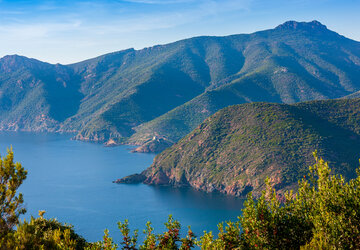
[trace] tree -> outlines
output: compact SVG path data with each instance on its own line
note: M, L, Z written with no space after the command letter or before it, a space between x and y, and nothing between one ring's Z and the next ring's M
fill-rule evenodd
M295 193L289 192L285 194L286 198L285 203L281 204L278 199L274 190L267 180L267 188L256 202L250 194L247 201L244 204L243 214L240 220L243 231L241 236L243 244L246 248L277 249L359 249L360 243L360 171L357 172L358 177L347 182L341 175L330 175L331 171L327 162L317 156L317 152L314 152L315 164L309 168L309 175L304 177L299 183L299 190Z
M0 212L1 216L0 221L0 237L5 235L18 223L20 215L25 213L26 209L22 207L23 201L23 197L21 193L17 194L16 191L26 178L27 172L20 163L14 163L14 156L12 148L10 148L6 157L4 158L0 158Z
M327 163L315 154L316 164L310 168L310 185L304 179L300 185L299 191L294 203L313 224L313 236L310 242L303 247L307 249L360 249L360 169L357 170L357 177L346 182L344 178L340 175L331 175L331 171Z

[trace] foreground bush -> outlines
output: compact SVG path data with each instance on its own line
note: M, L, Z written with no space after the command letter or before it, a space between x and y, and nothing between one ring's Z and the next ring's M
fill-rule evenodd
M173 219L170 214L168 221L165 225L167 229L163 234L154 235L153 230L150 222L148 222L144 231L145 237L144 243L137 248L137 243L138 231L136 230L134 231L133 236L130 236L130 232L129 225L127 220L123 223L119 222L118 225L120 231L123 237L123 239L120 245L122 249L177 249L181 249L185 250L193 248L195 245L195 237L189 226L189 229L187 235L184 239L180 237L180 231L181 227L179 222ZM110 250L118 248L118 245L114 243L112 239L109 235L106 229L103 240L95 243L90 243L90 246L86 249L106 249Z
M38 218L31 217L30 221L28 222L25 220L17 225L17 229L11 233L9 233L3 243L3 248L5 245L7 249L77 249L84 249L86 245L85 239L75 233L72 226L68 225L64 225L54 219L47 219L43 218L44 210L39 212L40 217Z
M244 204L241 217L235 222L227 222L218 226L219 230L217 237L211 232L206 232L197 240L190 228L184 238L180 237L181 224L170 216L168 221L165 225L167 229L163 234L154 234L150 222L148 222L144 231L145 239L143 243L138 246L138 230L131 233L127 219L124 223L119 222L118 226L122 236L122 241L117 245L106 230L102 241L87 244L84 239L75 233L72 226L64 225L52 219L44 219L42 211L39 218L31 218L30 222L25 221L17 224L16 231L7 226L0 237L1 249L135 249L193 249L196 245L203 249L336 249L360 249L360 170L356 171L358 177L347 182L339 175L332 175L327 163L314 153L316 163L309 168L309 175L301 180L297 192L287 192L281 202L275 191L270 184L270 179L266 180L266 188L259 199L255 200L250 193ZM13 157L11 153L6 159L6 172L3 168L1 173L8 173L5 177L1 176L2 180L18 179L11 192L4 192L4 186L1 190L3 196L10 194L10 199L14 199L16 206L12 206L2 200L4 211L18 211L12 214L11 223L17 221L21 210L22 198L20 194L16 200L15 191L26 175L20 164L13 164ZM2 221L6 223L6 218L1 217Z
M267 189L256 203L250 195L243 210L243 215L240 219L243 231L241 238L247 248L285 249L293 248L314 249L360 249L360 174L357 170L357 178L346 182L342 176L330 175L330 170L327 163L322 159L318 158L316 153L313 153L316 161L314 166L310 167L310 172L308 178L304 177L299 183L299 189L297 193L288 192L286 195L286 200L284 204L280 204L276 196L275 190L270 187L269 182L267 182Z
M15 163L12 148L10 148L6 157L0 158L0 242L0 249L84 249L86 242L83 238L75 233L72 226L68 225L64 225L53 219L47 219L43 218L44 211L39 212L39 218L31 218L29 222L25 220L21 223L18 217L27 211L23 206L23 197L21 193L16 194L17 190L26 178L27 172L20 163ZM16 225L16 230L13 229Z
M26 212L25 208L22 207L23 201L23 197L21 193L17 194L16 192L17 190L26 178L27 173L21 165L20 163L14 163L14 155L11 147L9 151L7 156L3 158L0 157L0 216L0 239L6 236L18 222L18 217Z

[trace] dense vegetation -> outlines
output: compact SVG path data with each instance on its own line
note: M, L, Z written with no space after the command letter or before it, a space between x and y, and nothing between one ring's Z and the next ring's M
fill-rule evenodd
M15 163L12 149L10 149L7 156L3 158L0 157L0 241L0 249L84 249L86 241L82 237L76 234L71 225L64 225L53 219L47 219L43 218L45 211L39 211L39 218L33 218L32 216L30 221L19 221L19 216L27 211L23 206L23 197L21 193L17 194L17 190L26 178L27 172L20 163ZM16 230L13 229L16 225Z
M180 235L181 224L170 216L168 221L165 225L167 229L163 234L155 235L149 221L144 231L145 239L142 243L138 245L138 231L131 232L127 220L123 223L119 222L118 227L123 237L120 244L115 244L106 229L102 242L88 243L80 236L75 233L71 226L62 224L53 219L47 219L43 217L44 211L39 212L39 218L31 218L30 222L18 222L19 208L23 201L20 194L16 197L16 190L26 177L26 172L20 164L13 162L13 154L10 150L7 156L0 163L1 177L0 190L2 196L11 198L1 199L1 219L6 221L7 215L17 214L10 220L17 223L15 230L10 223L7 227L1 227L0 243L1 249L145 249L192 249L196 245L205 250L214 249L326 249L358 249L360 245L360 169L357 173L357 177L347 182L341 175L332 175L327 163L314 152L315 164L309 168L309 174L299 181L299 187L297 192L286 192L281 201L271 183L271 179L265 180L266 188L258 200L254 200L251 193L245 202L242 214L237 222L226 222L226 226L219 224L219 232L216 238L212 232L206 232L197 239L189 227L187 235L182 239ZM16 206L8 206L7 200L17 201ZM13 183L17 183L13 189L6 189Z
M155 157L154 164L140 175L131 176L117 181L126 183L143 181L148 184L162 185L189 186L210 192L216 191L231 195L244 196L251 190L257 198L264 188L264 180L268 177L272 178L272 183L281 193L296 186L297 182L307 171L306 166L314 163L311 154L315 149L319 149L319 155L327 159L336 173L341 173L347 178L353 177L358 163L360 143L360 99L341 99L337 100L314 101L295 104L253 103L236 105L225 108L207 119L193 131L178 142Z
M4 237L18 222L19 215L23 214L27 211L21 207L23 201L23 197L21 193L17 195L16 191L25 179L27 174L27 172L22 168L21 164L17 163L15 164L13 160L14 158L12 150L10 150L8 154L4 159L0 158L0 202L1 206L0 215L0 237Z
M110 144L123 143L148 144L143 151L160 150L165 148L150 140L160 140L167 146L177 141L194 129L206 118L226 106L247 102L262 101L288 103L319 99L330 99L344 97L360 90L360 43L346 38L328 29L317 21L307 23L287 22L274 29L243 35L235 35L224 37L199 37L188 39L165 45L137 50L130 49L105 55L71 65L54 65L18 56L7 56L0 59L0 130L59 131L76 132L78 139L106 142L110 139Z

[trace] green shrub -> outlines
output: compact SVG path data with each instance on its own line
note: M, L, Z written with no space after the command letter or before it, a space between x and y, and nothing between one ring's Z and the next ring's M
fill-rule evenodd
M357 178L346 182L341 175L331 175L328 165L323 159L319 158L315 151L314 156L316 161L315 165L310 167L310 171L308 178L304 177L299 183L299 189L297 193L289 192L285 194L285 202L281 204L275 192L271 187L267 179L267 188L256 202L250 194L243 210L243 214L240 219L243 232L241 236L245 246L249 248L280 249L357 249L360 245L360 177L359 170Z
M29 222L25 220L17 225L17 229L8 234L1 245L9 249L57 249L84 249L86 243L85 239L75 233L72 226L68 225L64 225L54 219L46 219L43 217L44 211L39 211L40 218L31 217Z
M16 192L22 183L26 178L27 172L21 165L20 163L15 163L12 148L9 148L7 157L1 158L0 156L0 223L0 240L8 233L12 230L12 229L18 222L19 216L27 211L22 207L23 201L23 197L21 193L17 194Z

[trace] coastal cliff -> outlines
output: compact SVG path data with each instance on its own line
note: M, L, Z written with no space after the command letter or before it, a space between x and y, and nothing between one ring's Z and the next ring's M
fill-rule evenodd
M264 179L269 176L271 184L281 193L296 186L298 180L306 174L309 166L313 163L312 151L318 150L319 155L327 160L336 173L340 173L347 177L354 177L360 155L360 99L349 99L306 102L292 105L264 103L254 103L231 106L220 111L207 119L191 133L172 146L156 156L152 165L139 175L132 176L116 181L120 183L142 182L146 184L157 185L188 186L208 192L216 192L243 197L250 191L259 196L264 187Z

